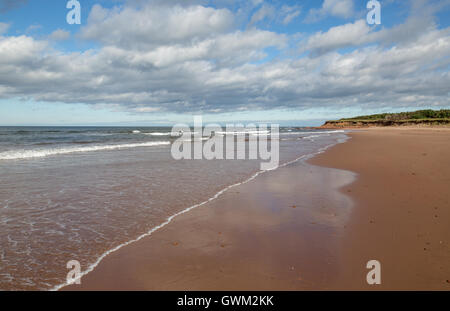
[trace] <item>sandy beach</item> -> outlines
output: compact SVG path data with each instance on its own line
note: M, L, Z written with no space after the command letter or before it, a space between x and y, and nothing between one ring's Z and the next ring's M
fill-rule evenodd
M307 161L299 161L273 171L269 171L246 183L230 189L219 198L177 217L169 224L146 238L122 248L106 257L94 271L83 277L81 285L70 285L62 290L310 290L359 289L413 290L450 289L450 228L447 223L450 216L450 165L450 129L408 129L384 128L350 132L351 139ZM366 284L366 263L373 258L381 262L382 285L370 286Z
M371 259L380 260L382 269L382 284L374 288L389 290L450 290L450 228L448 224L450 217L450 130L446 128L375 128L351 134L352 139L348 143L338 146L312 160L312 164L344 169L358 173L358 180L340 190L351 197L356 204L346 228L345 238L341 240L341 257L340 274L336 288L351 289L374 289L366 284L364 277L368 271L364 264Z

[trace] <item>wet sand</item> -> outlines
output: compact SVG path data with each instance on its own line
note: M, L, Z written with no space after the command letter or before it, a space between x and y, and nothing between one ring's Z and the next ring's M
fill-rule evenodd
M146 238L122 248L106 257L94 271L83 277L81 285L70 285L63 290L317 290L340 289L450 289L450 228L449 224L450 208L449 198L450 178L450 131L425 129L404 130L390 129L371 129L350 134L352 140L336 146L306 163L302 161L262 174L248 183L232 188L217 199L176 218L169 224ZM368 286L366 282L366 262L372 259L380 260L382 267L382 286Z
M300 161L273 171L266 172L249 182L230 189L217 199L176 218L169 224L146 238L122 248L106 257L94 271L83 277L81 286L75 285L63 288L73 290L263 290L280 289L287 290L328 288L331 280L337 271L337 241L342 234L343 224L347 222L352 204L351 200L336 189L355 180L354 174L345 171L316 167Z

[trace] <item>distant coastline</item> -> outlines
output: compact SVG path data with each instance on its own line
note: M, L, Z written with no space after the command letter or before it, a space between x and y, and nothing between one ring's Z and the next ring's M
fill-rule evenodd
M318 128L322 129L349 128L379 127L396 126L440 126L450 127L450 110L445 109L443 110L421 110L412 112L392 113L387 113L363 116L326 121L323 125Z

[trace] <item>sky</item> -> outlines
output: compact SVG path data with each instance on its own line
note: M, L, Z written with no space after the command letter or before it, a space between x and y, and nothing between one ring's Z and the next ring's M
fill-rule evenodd
M68 24L66 18L69 11L66 0L0 0L0 125L165 125L192 121L193 115L202 115L205 122L270 122L288 125L318 125L325 120L375 113L450 108L450 0L381 0L381 24L370 25L366 18L369 11L365 0L146 0L79 0L81 7L80 24Z

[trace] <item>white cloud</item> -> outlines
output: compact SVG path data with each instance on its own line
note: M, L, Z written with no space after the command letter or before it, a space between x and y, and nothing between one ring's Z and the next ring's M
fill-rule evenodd
M306 17L305 22L315 22L320 20L328 16L332 16L342 18L348 18L354 15L354 5L353 0L324 0L321 8L317 9L311 9Z
M367 24L365 20L360 20L355 22L330 28L326 33L319 32L309 37L305 47L303 47L303 50L310 51L317 54L323 54L340 48L358 45L366 43L371 29Z
M30 33L40 29L42 28L42 25L37 24L33 24L29 26L28 26L26 30L25 31L26 33Z
M88 24L82 28L81 35L83 39L95 40L107 45L117 45L129 48L146 48L163 44L172 44L175 42L181 42L202 39L226 32L231 29L234 21L234 16L228 9L215 9L198 5L194 6L183 7L178 5L173 7L165 6L153 6L149 5L139 9L131 7L126 7L123 9L116 8L111 10L103 8L99 5L94 5L88 17Z
M301 7L297 5L291 6L287 5L283 5L278 7L265 3L260 6L257 10L251 17L249 22L248 27L252 27L262 21L266 20L270 22L277 22L286 25L291 22L301 14Z
M301 109L335 107L363 106L377 108L387 105L397 106L449 106L450 76L448 69L450 64L450 28L440 29L428 15L418 19L414 16L398 26L377 31L358 21L313 34L305 39L303 50L312 53L303 58L276 57L269 61L263 61L268 47L285 49L291 37L255 28L243 31L232 26L233 14L227 10L185 5L173 7L163 6L140 11L133 7L109 10L96 6L91 13L89 21L80 36L98 41L100 48L83 52L66 53L52 49L52 45L44 40L36 40L29 36L0 36L0 98L29 98L39 101L78 103L116 107L135 113L170 112L207 113L282 108ZM354 51L339 52L335 50L347 47L357 47ZM165 19L152 19L161 12L155 10L160 10ZM185 20L177 22L176 16L185 16Z
M47 43L44 41L37 41L30 37L21 35L23 36L0 37L0 64L2 65L1 69L13 68L18 65L22 65L26 66L31 64L26 63L35 59L39 59L47 46Z
M357 47L368 44L377 44L387 46L394 44L399 45L418 41L420 37L435 32L436 26L431 15L423 15L419 17L412 15L402 24L397 25L389 29L385 28L375 32L375 28L368 26L365 20L359 20L355 22L333 27L324 33L320 31L310 36L301 48L301 52L308 51L313 55L319 55L343 48L350 48Z
M52 40L59 41L66 40L70 38L70 32L65 30L59 29L57 29L49 35L49 39Z
M250 27L259 22L267 18L273 19L273 18L275 14L275 9L273 6L264 4L253 14L250 21L249 26Z
M325 12L329 13L334 16L339 17L346 18L351 17L354 13L354 7L353 0L325 0L322 8Z
M283 5L281 9L281 13L285 16L282 19L282 23L286 25L288 24L296 18L301 14L301 8L298 6L291 6Z

